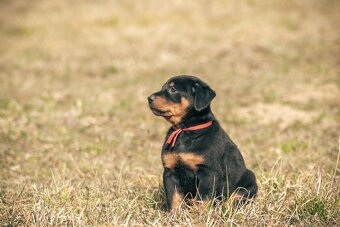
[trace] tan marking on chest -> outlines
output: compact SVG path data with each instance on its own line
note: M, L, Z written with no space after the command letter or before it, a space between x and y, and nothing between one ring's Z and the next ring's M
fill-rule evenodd
M169 153L162 156L163 165L164 167L172 169L178 165L179 163L180 162L187 166L191 169L193 170L197 170L198 165L203 163L205 161L204 160L203 156L192 153L188 153L187 152L183 153Z
M199 155L192 153L181 153L179 154L181 161L182 161L193 170L197 170L197 167L198 165L203 163L204 162L204 158L200 155Z
M177 164L178 160L178 155L174 153L170 153L166 154L162 156L163 166L167 168L173 169Z

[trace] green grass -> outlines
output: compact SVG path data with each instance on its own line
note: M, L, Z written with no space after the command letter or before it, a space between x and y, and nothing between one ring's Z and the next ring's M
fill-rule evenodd
M0 225L36 225L191 226L336 226L340 224L339 154L340 110L339 63L340 43L338 27L340 4L336 1L297 0L283 1L260 0L244 1L189 1L167 4L153 0L141 1L29 1L0 1L0 177ZM160 150L168 125L164 120L155 117L148 109L146 97L158 89L169 77L178 74L197 74L215 89L217 96L212 104L213 111L224 128L241 150L248 167L256 173L260 190L254 203L238 209L232 206L232 201L222 201L215 206L183 205L181 210L166 213L160 156Z

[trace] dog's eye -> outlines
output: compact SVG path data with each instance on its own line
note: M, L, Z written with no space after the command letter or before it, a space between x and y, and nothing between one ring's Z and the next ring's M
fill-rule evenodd
M169 90L172 94L173 93L177 91L175 87L170 87Z

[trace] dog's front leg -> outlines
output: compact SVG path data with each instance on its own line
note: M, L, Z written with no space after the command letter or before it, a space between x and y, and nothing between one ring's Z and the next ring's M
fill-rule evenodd
M167 203L167 208L172 210L178 208L181 204L183 200L183 192L180 186L180 183L178 178L175 174L173 170L168 168L164 168L163 177L163 182L166 195Z
M197 173L198 181L196 198L195 199L197 200L204 201L212 198L215 196L216 186L217 184L215 176L212 172L206 169L202 169Z

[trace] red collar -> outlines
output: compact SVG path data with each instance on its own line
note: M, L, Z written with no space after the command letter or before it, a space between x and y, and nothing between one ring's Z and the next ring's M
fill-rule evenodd
M202 124L187 128L179 128L172 132L168 138L167 140L167 144L171 144L172 149L173 148L179 135L182 131L192 131L206 128L212 125L212 121L209 121L209 122Z

